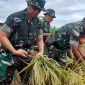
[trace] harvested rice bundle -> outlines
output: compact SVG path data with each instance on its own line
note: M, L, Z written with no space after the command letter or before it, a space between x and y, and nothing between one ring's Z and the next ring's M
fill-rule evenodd
M31 66L30 74L29 72L30 75L28 81L29 82L25 85L62 85L62 81L64 80L65 82L67 79L67 71L64 69L60 67L60 66L55 60L42 57L37 55L21 72L19 72L19 74L22 73L22 72L28 70Z

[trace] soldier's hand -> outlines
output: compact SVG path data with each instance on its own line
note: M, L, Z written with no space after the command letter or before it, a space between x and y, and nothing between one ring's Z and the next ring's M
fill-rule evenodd
M14 54L18 56L25 57L27 57L28 53L28 52L22 49L19 49L15 51Z
M43 52L40 52L37 54L43 57Z

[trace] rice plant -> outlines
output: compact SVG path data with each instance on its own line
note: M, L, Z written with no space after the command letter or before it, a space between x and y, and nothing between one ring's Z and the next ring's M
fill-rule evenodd
M25 85L62 85L62 81L61 80L67 81L68 76L67 78L68 75L67 72L64 68L61 68L60 66L55 60L42 57L37 55L37 57L33 60L20 72L19 73L19 74L24 71L30 68L31 67L32 68L30 72L30 76L28 80L28 83Z

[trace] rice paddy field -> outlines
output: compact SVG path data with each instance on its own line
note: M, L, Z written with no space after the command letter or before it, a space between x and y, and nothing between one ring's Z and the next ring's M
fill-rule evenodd
M29 62L25 68L22 68L24 69L20 72L19 73L16 69L15 74L13 80L11 84L12 85L85 85L85 63L79 63L79 61L76 61L73 54L72 55L72 51L71 54L72 58L67 57L67 62L66 66L62 66L60 65L54 60L50 58L50 59L46 57L47 58L44 58L40 56L36 55L35 58L34 56L30 63ZM29 70L31 67L30 74L28 80L26 84L23 84L19 75L21 73L24 71L25 71L25 72ZM55 31L51 31L52 33ZM85 44L83 47L85 48ZM25 75L25 77L27 76L29 75ZM23 80L24 82L24 79Z

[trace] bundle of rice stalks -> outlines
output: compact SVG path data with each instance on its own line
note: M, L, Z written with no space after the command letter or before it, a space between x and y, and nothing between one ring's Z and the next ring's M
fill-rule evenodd
M25 71L31 67L30 74L29 72L30 75L28 81L29 82L25 85L63 85L62 82L67 80L67 71L59 66L59 65L55 60L42 57L37 55L35 59L34 59L20 72L19 73L19 74L23 72L24 71Z
M73 66L72 64L71 68L67 67L66 68L68 72L68 81L63 83L65 84L63 85L85 85L85 63L83 62L84 63L79 63L79 61L75 61L75 65L73 62Z
M79 61L75 61L75 64L74 61L72 59L68 58L68 62L66 66L65 67L61 67L56 61L50 58L49 60L49 58L45 58L38 55L34 57L33 57L31 62L20 72L19 73L19 74L23 72L24 70L25 72L28 71L30 68L29 78L27 79L28 81L27 80L26 85L85 85L85 64L83 63L79 63ZM25 77L28 76L26 73ZM35 52L33 51L32 51L33 53ZM34 56L36 53L33 55ZM70 65L71 63L71 67Z

